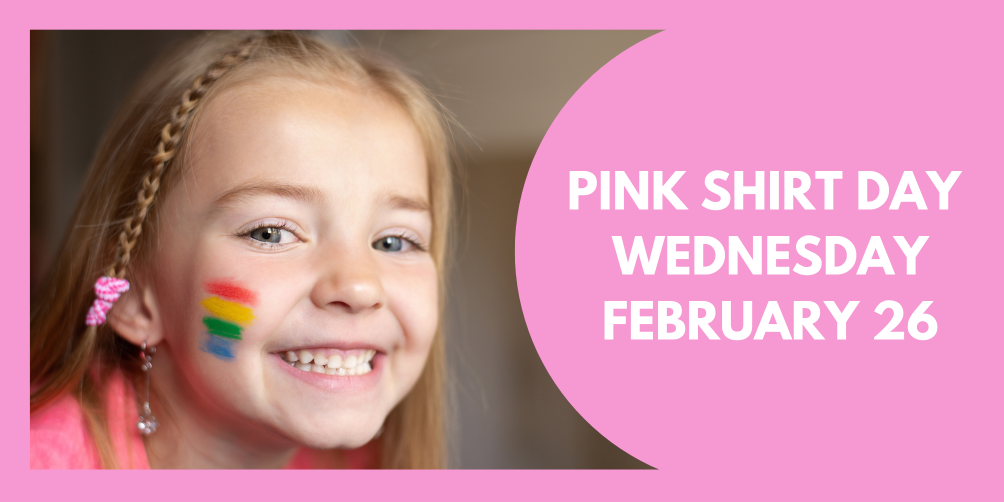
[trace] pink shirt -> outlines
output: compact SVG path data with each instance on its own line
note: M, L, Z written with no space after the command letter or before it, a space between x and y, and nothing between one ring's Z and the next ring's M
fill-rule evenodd
M30 469L101 469L100 457L79 403L72 395L67 394L44 409L30 416ZM109 379L106 388L106 413L112 445L119 468L136 469L150 469L145 447L136 424L138 417L134 391L119 374ZM378 464L376 443L372 442L362 447L344 453L349 468L375 468ZM286 468L291 469L322 468L332 463L317 452L302 447Z
M79 402L70 394L66 394L45 409L30 416L30 468L35 469L95 469L101 467L100 458ZM106 389L106 412L113 449L120 468L150 469L145 449L138 429L135 425L138 416L131 386L126 386L124 378L118 376L109 379Z

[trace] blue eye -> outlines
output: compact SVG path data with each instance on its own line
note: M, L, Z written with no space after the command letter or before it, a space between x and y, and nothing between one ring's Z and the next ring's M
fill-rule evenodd
M237 230L232 234L244 243L265 251L279 251L307 240L299 237L298 228L295 224L280 220L259 222L250 228Z
M281 229L274 227L263 227L252 230L249 235L254 240L266 243L280 243L282 235L281 233Z
M405 242L401 237L395 236L388 236L375 241L372 246L375 249L387 252L398 252L403 249Z

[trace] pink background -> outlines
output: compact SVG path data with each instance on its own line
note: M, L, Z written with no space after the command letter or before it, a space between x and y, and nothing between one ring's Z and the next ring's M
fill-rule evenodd
M1001 274L995 183L1001 181L1001 10L990 3L839 3L819 8L791 2L680 7L644 2L617 2L616 7L518 1L496 6L457 2L337 5L326 2L247 2L207 6L205 2L180 1L166 5L119 2L13 4L7 9L1 49L11 77L27 74L29 29L106 28L343 28L347 29L652 28L668 30L629 50L602 69L566 106L543 142L526 184L517 233L517 271L525 315L541 357L566 397L603 435L660 470L627 472L520 471L426 472L34 472L27 470L27 415L4 417L7 450L2 459L9 497L176 500L182 497L291 497L311 489L345 497L506 499L581 496L590 498L779 499L1000 499L1001 400L1000 323L991 323ZM612 293L623 299L756 300L755 320L767 299L863 300L851 323L852 333L875 333L885 322L871 312L878 299L897 299L909 310L922 299L933 299L940 332L932 341L876 342L866 335L846 341L642 342L602 340L602 299ZM917 276L766 277L618 277L609 235L669 235L844 235L859 243L858 235L930 235ZM709 212L699 208L704 171L715 170L844 170L843 185L853 187L852 171L963 170L948 211L853 212L853 190L838 191L837 212ZM679 193L692 210L638 218L567 209L567 170L673 170L673 164L689 165ZM28 151L28 78L8 80L10 98L0 140L11 157L2 200L8 215L28 220ZM3 293L19 346L28 349L28 297L15 287ZM16 358L3 367L6 402L23 402L29 361ZM28 283L28 247L7 246L8 272L20 286ZM925 195L933 194L929 181L920 176ZM596 361L616 360L607 372Z
M860 499L992 499L1001 497L1002 333L1000 319L1000 183L1004 182L1001 118L1004 114L1004 50L1000 13L904 4L902 8L812 8L778 4L683 13L666 18L665 30L627 50L595 74L564 107L539 148L523 189L516 238L516 269L524 315L539 354L561 391L584 417L615 444L661 470L667 491L727 498ZM882 236L897 275L873 268L868 274L753 276L741 264L739 276L727 275L728 265L712 276L666 275L665 253L653 275L622 275L610 236L623 235L627 250L637 234L650 246L657 235L711 235L724 243L735 234L749 247L753 235L790 235L789 254L796 259L795 241L805 234L845 236L855 243L859 260L870 235ZM844 171L836 185L835 210L823 211L823 183L815 180L808 195L817 210L755 211L749 195L743 211L703 209L705 175L712 170L744 171L749 186L755 170ZM616 326L614 340L603 340L605 300L675 300L686 310L688 300L711 301L719 311L713 326L723 340L630 340L628 325ZM580 210L569 210L569 171L625 171L637 182L639 170L688 171L674 189L689 209L638 210L627 196L624 211L599 209L599 192L579 199ZM822 312L817 326L827 340L784 341L774 332L761 340L727 341L720 328L722 300L732 300L734 325L740 325L742 300L752 300L754 328L770 299L778 301L792 328L792 300L816 301ZM903 170L914 170L929 206L924 212L911 203L898 210L857 210L857 173L860 169L884 173L894 192ZM906 310L898 329L905 331L909 315L922 300L934 300L927 312L938 319L938 334L931 340L878 341L873 339L892 317L873 313L882 300L897 300ZM839 341L823 300L862 301L849 322L847 341ZM917 275L908 275L894 236L932 236L919 255ZM926 170L963 172L950 194L950 210L941 211Z

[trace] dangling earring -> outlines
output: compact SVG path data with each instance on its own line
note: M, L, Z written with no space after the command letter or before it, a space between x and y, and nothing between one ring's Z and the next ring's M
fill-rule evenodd
M149 404L150 382L150 370L152 367L152 356L156 351L156 347L150 347L148 355L147 352L147 343L143 342L141 348L140 356L143 362L141 367L145 374L146 385L145 390L145 398L142 411L137 425L140 431L144 436L148 436L154 433L157 429L159 425L155 417L152 413Z

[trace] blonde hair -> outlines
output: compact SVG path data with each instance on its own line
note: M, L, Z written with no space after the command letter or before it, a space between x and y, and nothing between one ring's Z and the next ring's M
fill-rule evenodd
M442 326L445 273L452 207L451 147L449 141L447 115L434 97L415 79L400 69L360 49L338 48L310 34L280 32L267 34L211 33L188 42L158 63L141 79L105 134L89 172L75 214L49 277L40 289L31 317L31 410L33 414L75 388L104 467L119 467L112 450L106 418L102 415L102 383L112 371L124 371L136 382L139 368L136 348L116 335L108 325L85 327L83 320L93 298L92 285L102 275L142 280L142 267L152 266L144 257L155 247L158 194L179 178L193 124L205 103L233 83L258 77L264 69L290 72L296 77L375 90L396 101L410 115L422 139L428 167L433 229L430 250L439 271L439 324L427 362L415 387L387 417L380 441L380 465L386 468L445 468L445 354Z

